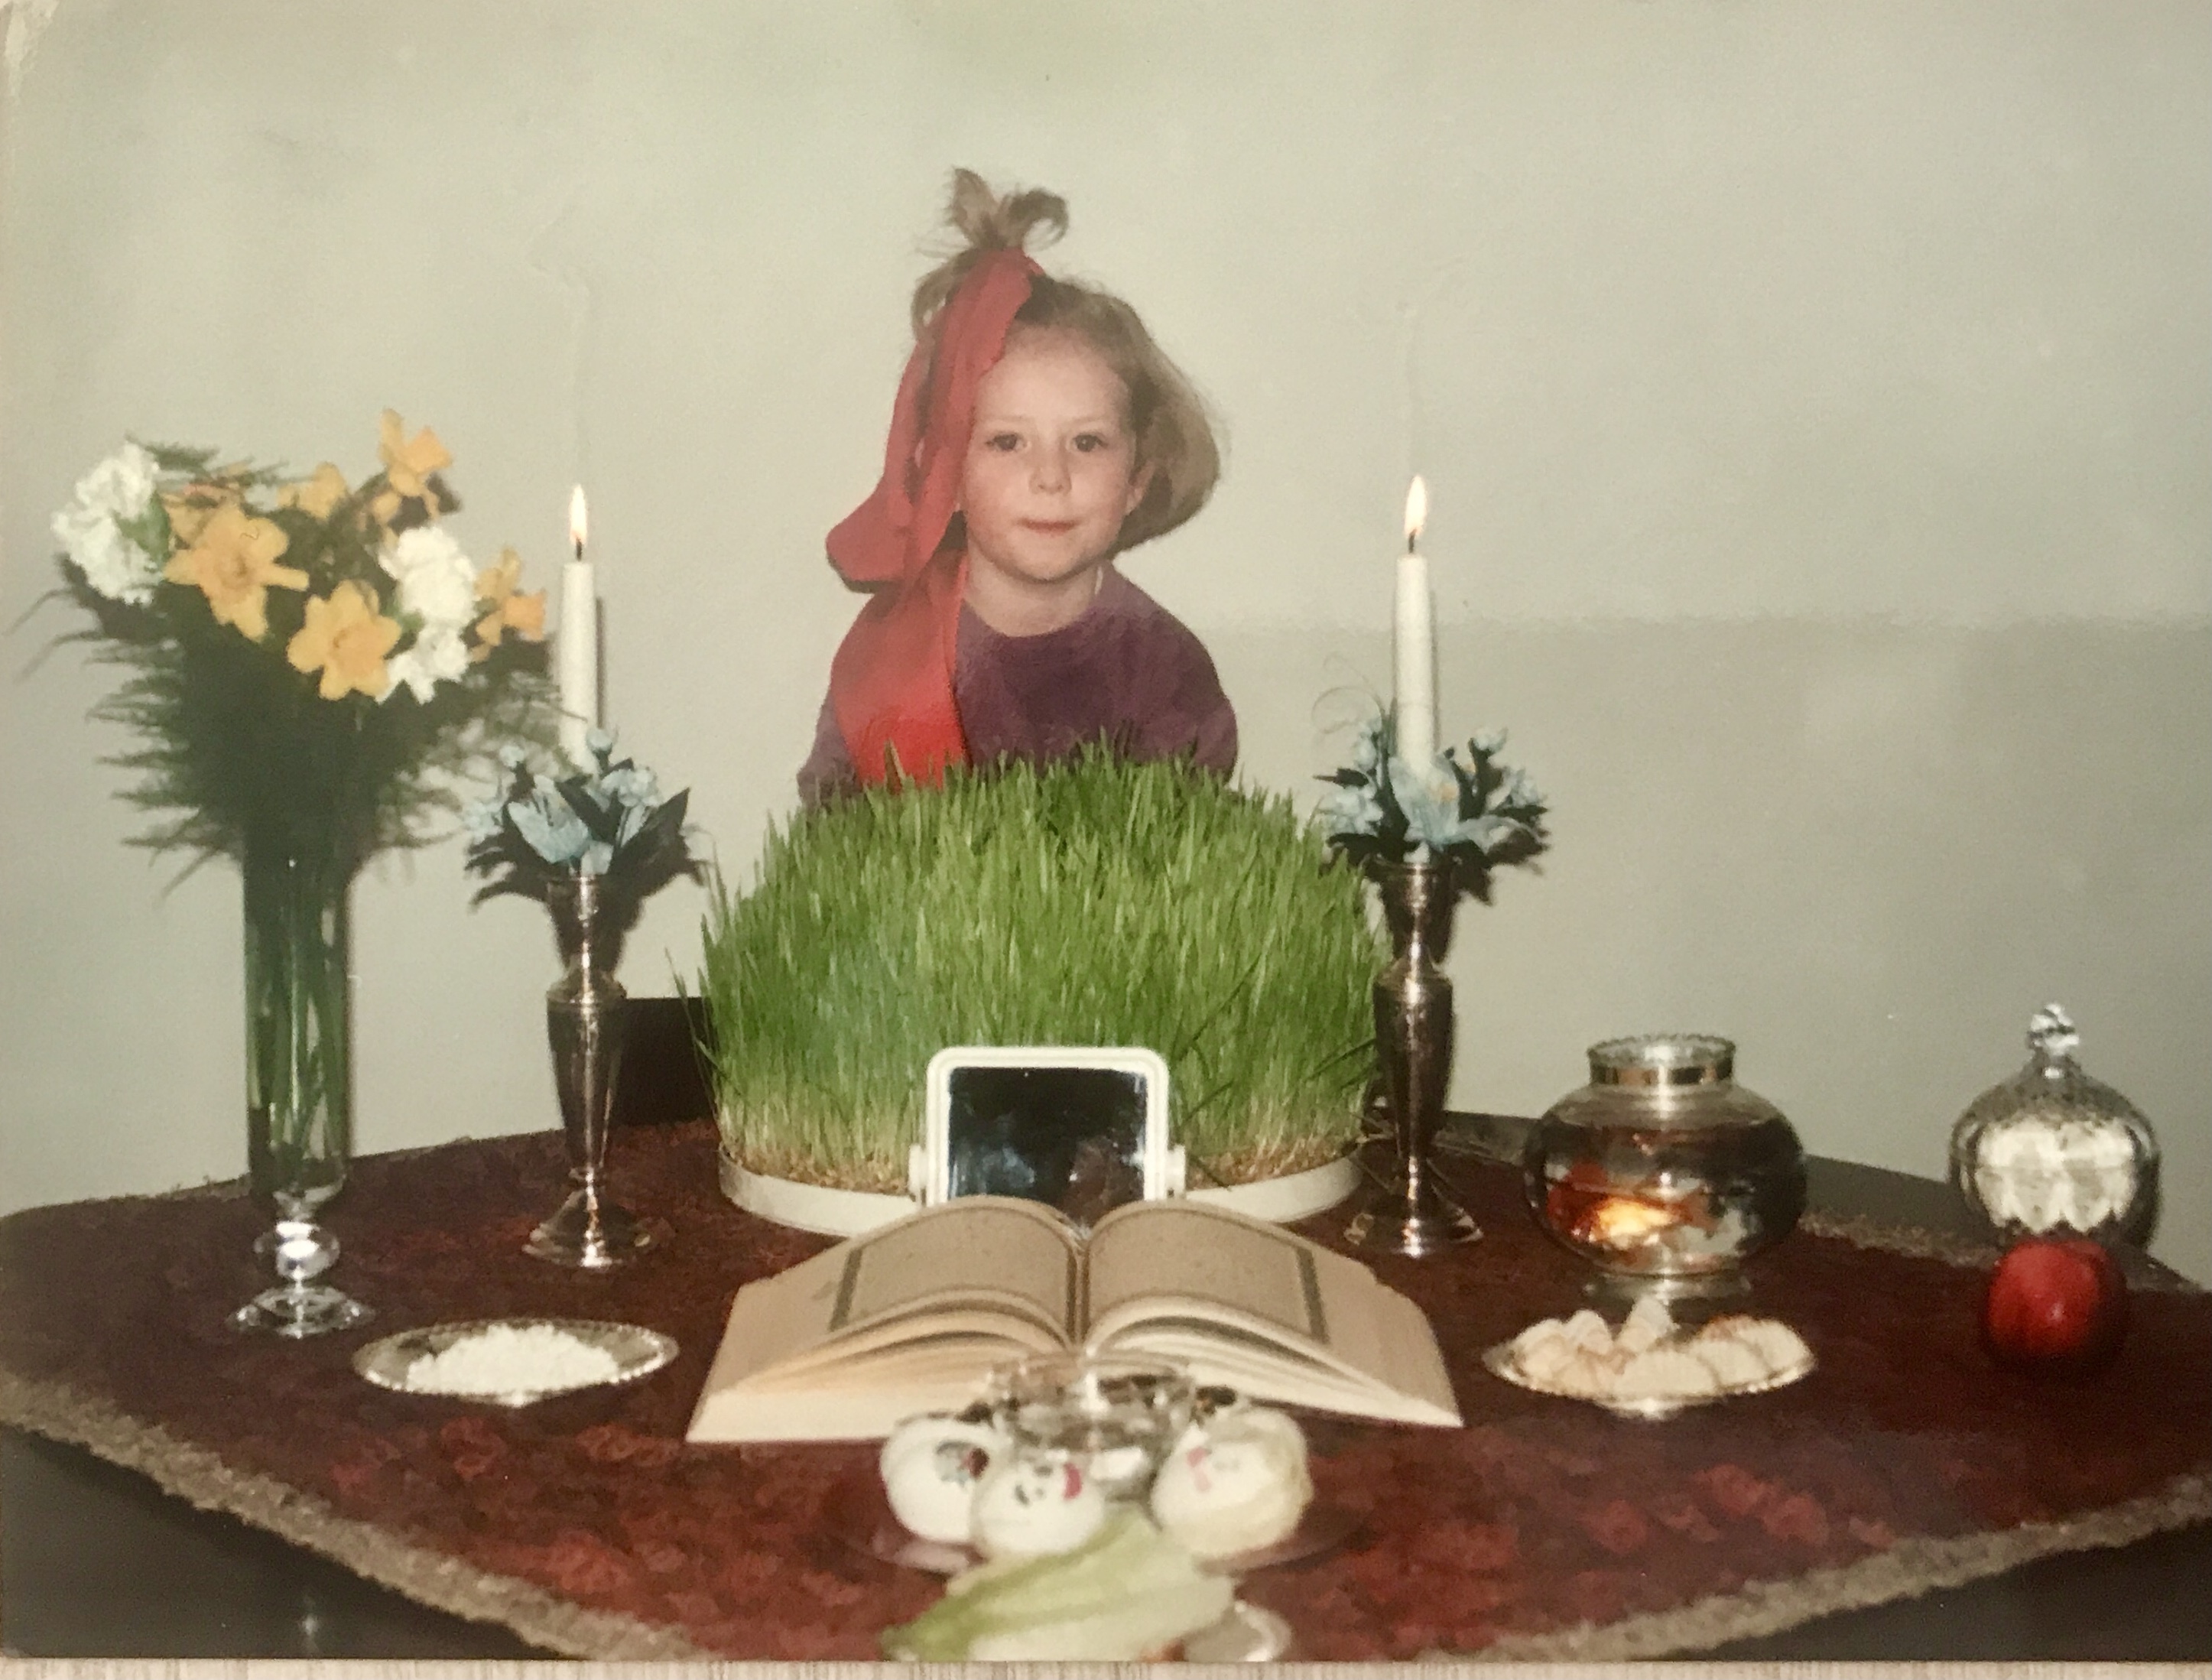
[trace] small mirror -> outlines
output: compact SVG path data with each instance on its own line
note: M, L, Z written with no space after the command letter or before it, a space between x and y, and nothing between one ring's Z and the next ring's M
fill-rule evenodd
M1050 1047L962 1047L941 1052L931 1062L928 1094L927 1201L984 1194L1021 1197L1048 1203L1085 1228L1115 1205L1171 1193L1168 1173L1166 1068L1156 1054L1145 1050Z

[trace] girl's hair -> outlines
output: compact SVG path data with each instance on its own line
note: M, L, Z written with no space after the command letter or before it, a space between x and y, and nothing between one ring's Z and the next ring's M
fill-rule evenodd
M1074 332L1098 353L1125 386L1137 465L1152 474L1144 498L1124 520L1115 546L1117 553L1172 530L1191 518L1208 500L1220 473L1220 453L1205 405L1184 375L1157 345L1133 308L1117 297L1076 282L1040 274L1032 280L1030 297L1015 316L1016 326ZM933 350L938 316L961 282L987 252L1022 249L1033 230L1044 227L1047 242L1066 233L1068 212L1063 198L1039 188L999 197L973 172L957 168L953 175L945 221L966 242L918 283L911 307L917 341Z

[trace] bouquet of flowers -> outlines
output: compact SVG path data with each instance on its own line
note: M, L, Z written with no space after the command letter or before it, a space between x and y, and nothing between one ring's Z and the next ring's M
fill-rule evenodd
M167 816L138 843L243 860L250 848L313 857L343 881L378 851L434 838L434 818L459 804L446 782L498 736L529 734L544 674L544 594L520 592L521 563L510 549L480 568L439 521L459 505L442 475L452 459L430 429L408 434L398 415L382 416L381 470L355 485L329 462L299 480L245 462L217 466L215 450L129 443L85 477L52 527L63 548L64 590L93 617L93 627L76 635L131 675L94 715L131 727L143 745L117 761L140 774L127 799Z
M434 434L382 416L381 469L356 485L329 462L302 479L243 462L219 466L215 450L127 444L87 475L54 520L64 587L94 621L75 636L130 675L94 715L130 727L141 744L115 761L138 773L125 798L162 818L137 843L238 862L243 881L249 1166L253 1184L318 1257L288 1263L287 1282L241 1309L234 1322L295 1337L361 1323L365 1309L312 1278L336 1257L312 1216L343 1185L351 1147L349 885L373 855L434 838L435 817L459 807L449 781L501 736L533 737L544 695L544 594L520 592L521 563L511 551L480 568L439 521L459 505L442 475L451 458Z
M653 772L629 758L613 759L614 738L596 729L586 737L595 768L558 779L531 769L526 754L511 746L501 752L511 777L503 793L465 807L463 819L474 841L466 861L471 871L488 878L474 902L507 893L544 901L554 884L581 874L599 877L602 889L629 913L678 875L700 879L702 866L690 853L684 825L688 789L664 798Z
M1466 763L1451 746L1419 766L1397 755L1394 716L1382 710L1363 726L1354 742L1352 764L1320 778L1334 785L1321 803L1319 816L1331 846L1355 862L1443 857L1455 862L1458 887L1487 904L1494 870L1532 861L1548 847L1546 801L1527 776L1498 759L1506 739L1502 731L1480 733L1468 741Z

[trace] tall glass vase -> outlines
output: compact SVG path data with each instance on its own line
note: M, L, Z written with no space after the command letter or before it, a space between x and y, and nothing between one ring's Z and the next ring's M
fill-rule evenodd
M612 1099L620 1062L626 992L614 977L623 930L598 875L579 872L550 883L546 899L566 972L547 992L548 1032L573 1188L561 1207L533 1232L525 1246L533 1256L559 1264L599 1271L623 1265L668 1239L667 1227L660 1220L641 1218L616 1204L606 1193L605 1160L612 1123Z
M1452 984L1439 965L1449 946L1458 888L1452 863L1446 860L1371 863L1395 955L1372 984L1372 1001L1378 1063L1391 1124L1394 1157L1346 1232L1347 1242L1369 1250L1419 1257L1480 1235L1474 1221L1446 1196L1435 1178L1431 1158L1433 1138L1443 1113L1452 1061L1454 1027Z
M258 840L249 843L242 863L249 1181L252 1193L274 1215L273 1227L255 1246L271 1261L280 1281L232 1315L235 1327L300 1338L356 1326L374 1316L368 1309L319 1280L338 1259L339 1244L315 1215L343 1187L349 1163L352 1113L350 1042L350 871L331 849Z

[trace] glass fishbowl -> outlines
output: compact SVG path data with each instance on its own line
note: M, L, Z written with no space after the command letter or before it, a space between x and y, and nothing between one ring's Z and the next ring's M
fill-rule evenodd
M1589 1293L1622 1306L1644 1295L1657 1295L1680 1318L1698 1316L1701 1304L1725 1303L1748 1292L1741 1263L1788 1235L1804 1210L1806 1187L1802 1147L1780 1111L1734 1080L1735 1044L1726 1038L1703 1035L1654 1035L1605 1041L1589 1049L1591 1082L1553 1105L1530 1135L1523 1161L1524 1190L1536 1220L1553 1238L1597 1269Z
M2035 1013L2027 1037L2032 1058L2020 1073L1981 1094L1954 1125L1950 1150L1951 1179L1972 1211L2005 1240L2059 1232L2138 1244L2148 1236L2157 1209L2160 1153L2148 1121L2120 1093L2086 1074L2074 1059L2081 1038L2065 1009L2053 1003Z

